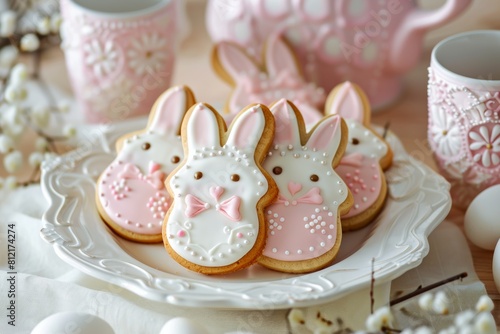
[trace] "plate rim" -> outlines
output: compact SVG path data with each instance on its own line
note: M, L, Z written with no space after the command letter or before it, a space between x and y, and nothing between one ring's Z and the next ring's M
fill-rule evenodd
M258 298L238 291L244 285L260 288L266 285L273 285L284 282L291 283L302 280L305 285L303 289L307 290L307 284L311 284L310 289L314 290L315 280L307 281L313 277L321 281L322 276L334 273L331 268L341 264L344 260L322 270L279 280L244 283L238 282L225 282L226 288L216 287L212 295L196 296L192 291L207 283L200 279L181 277L153 268L139 261L122 249L133 265L137 262L149 268L153 273L148 272L152 281L163 279L178 281L180 290L176 293L156 290L150 286L138 284L134 278L125 278L99 268L70 252L61 235L57 233L57 227L53 224L56 213L64 203L65 196L54 194L50 188L50 179L59 168L69 168L83 158L98 153L114 154L114 142L121 134L140 127L145 121L141 118L119 123L96 131L90 146L80 150L74 150L43 164L41 184L42 191L49 204L42 218L43 227L40 232L42 238L53 245L55 253L63 260L75 268L91 276L124 288L146 299L175 305L193 307L208 307L218 309L282 309L294 307L305 307L333 301L360 289L367 288L371 282L363 275L353 278L350 285L337 292L336 286L323 288L323 293L313 294L308 298L282 298L275 302L262 297ZM404 263L396 263L393 270L384 270L378 275L375 269L376 285L387 283L420 264L429 251L428 235L445 219L451 209L451 197L449 193L449 183L441 176L424 164L408 155L398 137L389 131L388 139L398 159L416 166L428 172L427 177L436 178L438 186L436 187L445 198L438 209L433 211L419 226L423 228L418 240L419 246ZM155 273L163 273L171 277L156 278ZM117 237L109 235L107 237L112 239Z

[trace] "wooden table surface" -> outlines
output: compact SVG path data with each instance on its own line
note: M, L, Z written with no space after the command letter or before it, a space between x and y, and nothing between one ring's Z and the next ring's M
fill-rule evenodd
M401 97L396 103L384 110L374 114L372 119L375 124L382 125L389 121L391 130L397 134L404 144L408 152L414 157L422 160L435 170L435 166L427 142L427 69L432 48L438 41L452 34L468 30L483 29L500 29L500 0L476 0L467 11L460 18L449 24L428 34L425 39L425 47L420 64L404 77L405 88ZM192 0L187 6L187 10L191 25L191 34L184 42L179 51L174 75L173 84L185 84L191 87L195 93L197 100L212 103L224 101L230 90L215 74L211 69L210 56L211 43L204 27L204 5ZM500 295L495 286L491 269L493 252L483 250L471 244L470 245L476 271L481 281L485 284L488 293L495 303L494 317L500 325ZM60 50L50 50L44 57L44 66L41 75L49 79L51 83L67 94L71 94L69 83L65 73L61 68L63 57ZM463 229L463 212L453 208L448 218Z

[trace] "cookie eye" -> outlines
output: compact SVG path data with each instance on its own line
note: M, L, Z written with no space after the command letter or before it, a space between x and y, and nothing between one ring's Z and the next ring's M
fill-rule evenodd
M236 182L238 182L240 180L240 176L237 174L232 174L230 177L231 181Z
M149 150L151 148L151 144L148 142L144 142L146 143L142 144L142 149L145 150Z
M358 145L360 143L359 139L355 138L352 138L351 143L354 145Z
M272 169L274 170L272 170L275 175L280 175L283 171L283 169L281 167L277 166Z
M310 179L312 182L316 182L320 179L319 178L316 174L312 174L310 177Z
M197 180L201 179L203 177L203 173L199 171L194 173L194 178Z
M171 158L171 162L175 164L176 164L180 161L180 157L178 156L174 156Z

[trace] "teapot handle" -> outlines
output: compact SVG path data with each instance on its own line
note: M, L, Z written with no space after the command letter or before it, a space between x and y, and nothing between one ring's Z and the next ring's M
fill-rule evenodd
M447 0L445 4L436 10L425 10L418 8L410 12L406 18L402 20L401 24L393 40L393 46L390 57L391 66L393 71L397 73L402 73L408 71L419 61L423 46L422 42L425 34L428 30L435 28L452 20L464 11L473 0Z

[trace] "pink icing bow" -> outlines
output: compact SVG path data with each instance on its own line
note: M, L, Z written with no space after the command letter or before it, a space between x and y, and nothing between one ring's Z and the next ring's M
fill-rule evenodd
M124 167L123 171L118 174L119 177L126 179L136 179L143 180L150 184L153 187L158 190L163 189L164 185L165 174L157 168L157 164L151 164L150 171L149 175L144 175L137 166L131 163L127 163Z
M361 167L364 157L361 153L353 153L343 157L340 162L340 165L356 167Z
M310 204L321 204L323 203L323 199L320 193L320 189L317 187L312 187L307 193L295 200L291 201L289 200L284 196L280 193L277 200L277 203L284 203L286 202Z
M231 220L236 222L241 220L241 215L239 209L241 202L241 198L237 196L233 196L215 205L216 210ZM188 218L192 218L211 207L209 203L204 202L195 196L188 193L185 198L186 207L185 214Z

